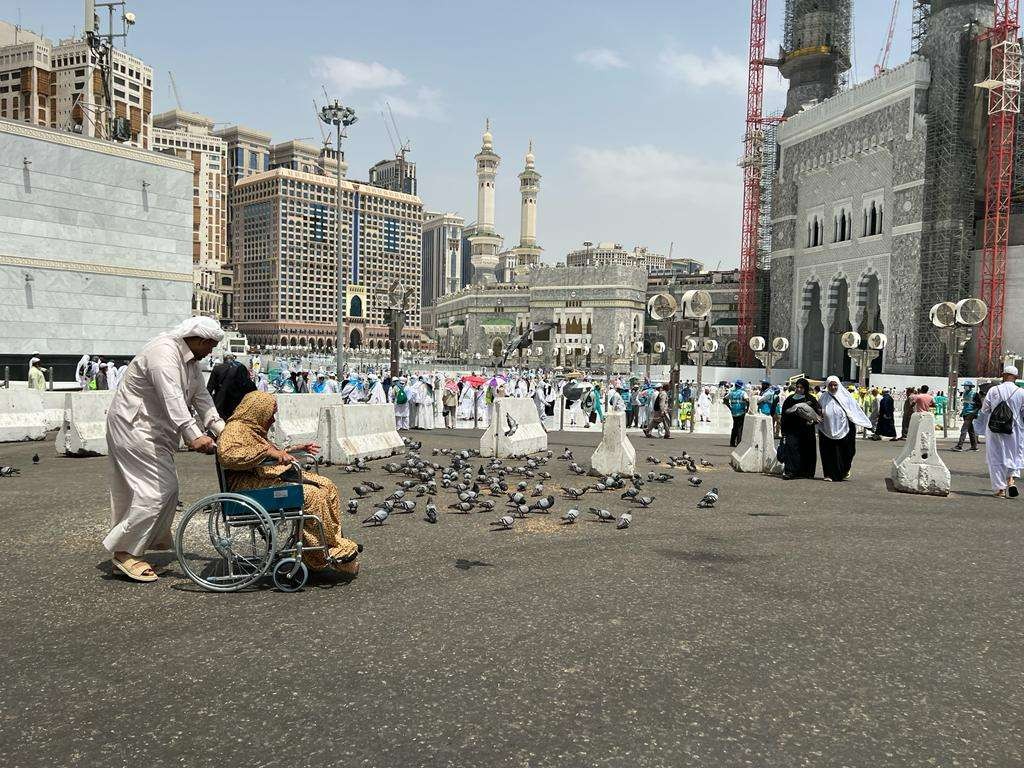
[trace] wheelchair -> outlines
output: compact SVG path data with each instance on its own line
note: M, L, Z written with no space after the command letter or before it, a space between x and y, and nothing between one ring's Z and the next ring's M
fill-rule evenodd
M217 592L233 592L249 587L269 574L275 587L283 592L294 592L304 588L310 571L302 559L305 552L328 549L324 546L308 547L303 545L301 535L304 524L312 519L320 529L320 541L326 541L322 520L318 516L305 514L303 510L304 494L299 456L278 486L234 492L228 489L225 473L218 460L216 467L220 491L195 502L184 513L178 525L175 540L175 552L181 568L192 581L204 589ZM275 461L266 461L260 466L277 466Z

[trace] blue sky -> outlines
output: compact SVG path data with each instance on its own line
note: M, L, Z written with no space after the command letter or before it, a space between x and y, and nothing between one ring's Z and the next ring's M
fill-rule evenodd
M567 250L586 240L641 244L666 253L672 241L675 253L727 268L738 264L741 175L735 163L740 154L745 100L749 4L743 0L639 0L633 3L569 0L498 2L307 2L268 3L263 0L138 0L129 6L139 17L127 48L154 68L154 110L174 107L166 71L173 70L185 109L267 131L277 140L319 136L311 99L322 99L321 85L355 107L360 117L345 146L350 178L365 179L369 165L393 154L378 110L389 101L418 166L420 193L427 209L457 211L470 221L476 218L474 164L485 117L491 118L496 150L502 158L497 184L497 225L510 247L519 241L518 175L531 137L542 179L538 210L538 236L548 262L563 259ZM82 3L78 0L0 0L0 18L21 24L55 40L82 29ZM886 35L891 0L859 0L854 11L856 79L868 78ZM906 59L909 48L911 0L901 0L890 64ZM769 56L780 41L783 0L769 0ZM776 71L766 75L768 108L782 104L783 84Z

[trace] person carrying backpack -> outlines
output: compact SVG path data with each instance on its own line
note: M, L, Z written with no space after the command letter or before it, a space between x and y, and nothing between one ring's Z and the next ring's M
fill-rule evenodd
M733 419L733 424L730 439L730 447L737 447L741 442L744 423L746 414L749 408L749 397L744 389L744 384L743 380L736 380L733 389L729 391L726 399Z
M1024 391L1015 385L1019 372L1015 366L1008 365L1003 368L1002 383L991 388L985 397L978 419L978 433L987 435L986 457L994 496L1001 498L1016 498L1020 493L1015 481L1024 466Z

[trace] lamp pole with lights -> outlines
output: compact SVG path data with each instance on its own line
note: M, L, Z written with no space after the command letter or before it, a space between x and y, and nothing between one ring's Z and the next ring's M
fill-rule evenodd
M354 109L343 105L336 99L330 104L325 104L321 109L319 115L321 121L336 128L336 268L337 298L337 319L336 360L337 376L340 383L344 374L345 359L344 346L344 321L346 306L343 275L342 232L341 216L342 204L341 141L343 137L347 138L347 128L357 121Z
M947 437L949 414L957 409L957 391L960 356L971 336L973 327L981 324L987 315L987 305L979 298L967 298L956 302L948 301L935 304L929 312L929 318L936 329L946 349L948 362L948 374L947 387L949 391L946 407L943 414L943 438Z

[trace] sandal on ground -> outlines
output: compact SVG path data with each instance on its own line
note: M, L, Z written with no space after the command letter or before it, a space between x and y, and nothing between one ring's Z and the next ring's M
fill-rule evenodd
M158 576L151 566L147 562L133 557L129 557L122 561L112 557L112 563L116 576L116 571L120 571L125 576L131 580L142 583L152 582L158 580Z

